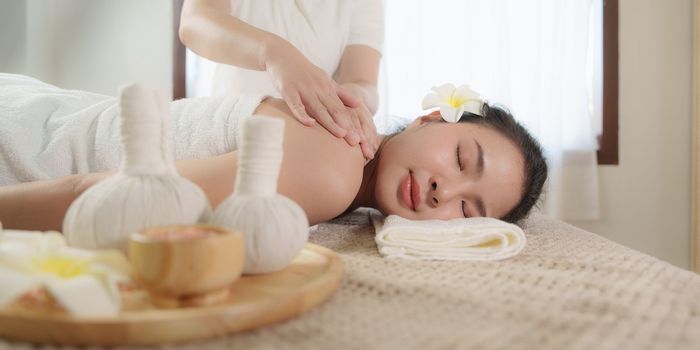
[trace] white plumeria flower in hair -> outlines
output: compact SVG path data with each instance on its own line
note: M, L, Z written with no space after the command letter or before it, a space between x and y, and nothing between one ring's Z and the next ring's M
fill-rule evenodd
M67 246L62 235L54 232L47 233L31 232L14 232L2 231L0 235L0 309L20 298L26 293L39 288L44 288L66 311L76 316L95 316L99 317L116 315L121 309L121 299L117 283L130 281L130 267L125 255L119 251L113 250L90 251Z
M480 115L483 104L483 102L478 93L470 89L468 85L462 85L456 88L453 84L449 83L432 88L432 92L427 94L422 101L422 105L423 109L427 109L439 107L440 113L444 120L452 123L457 122L465 111L475 114Z

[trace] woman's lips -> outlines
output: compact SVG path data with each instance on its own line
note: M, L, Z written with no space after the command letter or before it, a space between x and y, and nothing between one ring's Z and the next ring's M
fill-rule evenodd
M420 200L420 187L418 183L415 179L412 172L410 170L409 173L401 182L400 185L401 198L406 206L411 209L415 211Z
M412 175L409 171L409 174L401 181L400 186L400 190L401 198L405 205L410 209L415 210L413 200L412 191L413 187L412 184L413 180Z
M420 202L421 198L420 197L420 187L419 183L415 179L412 172L408 172L411 179L411 187L412 185L411 191L413 206L413 210L415 211Z

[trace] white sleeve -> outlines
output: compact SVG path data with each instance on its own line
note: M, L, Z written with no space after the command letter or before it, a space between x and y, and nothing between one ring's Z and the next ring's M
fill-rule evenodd
M350 22L350 28L348 38L347 45L366 45L371 47L382 53L384 38L384 12L382 0L352 0L352 8Z

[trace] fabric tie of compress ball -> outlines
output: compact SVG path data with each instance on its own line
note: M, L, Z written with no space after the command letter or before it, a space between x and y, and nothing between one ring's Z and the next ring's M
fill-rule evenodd
M514 256L521 252L526 243L526 238L522 229L517 226L497 219L482 217L453 219L449 220L410 220L394 215L384 217L372 212L371 216L375 229L375 239L380 253L386 258L401 258L419 260L463 260L486 261L506 259Z

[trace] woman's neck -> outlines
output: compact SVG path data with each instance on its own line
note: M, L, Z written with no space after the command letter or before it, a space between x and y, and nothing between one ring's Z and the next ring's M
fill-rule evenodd
M362 181L356 196L348 210L349 211L353 210L359 207L367 207L376 208L375 189L376 180L378 165L380 161L384 144L391 138L391 135L380 135L381 141L373 159L366 163L364 167Z

